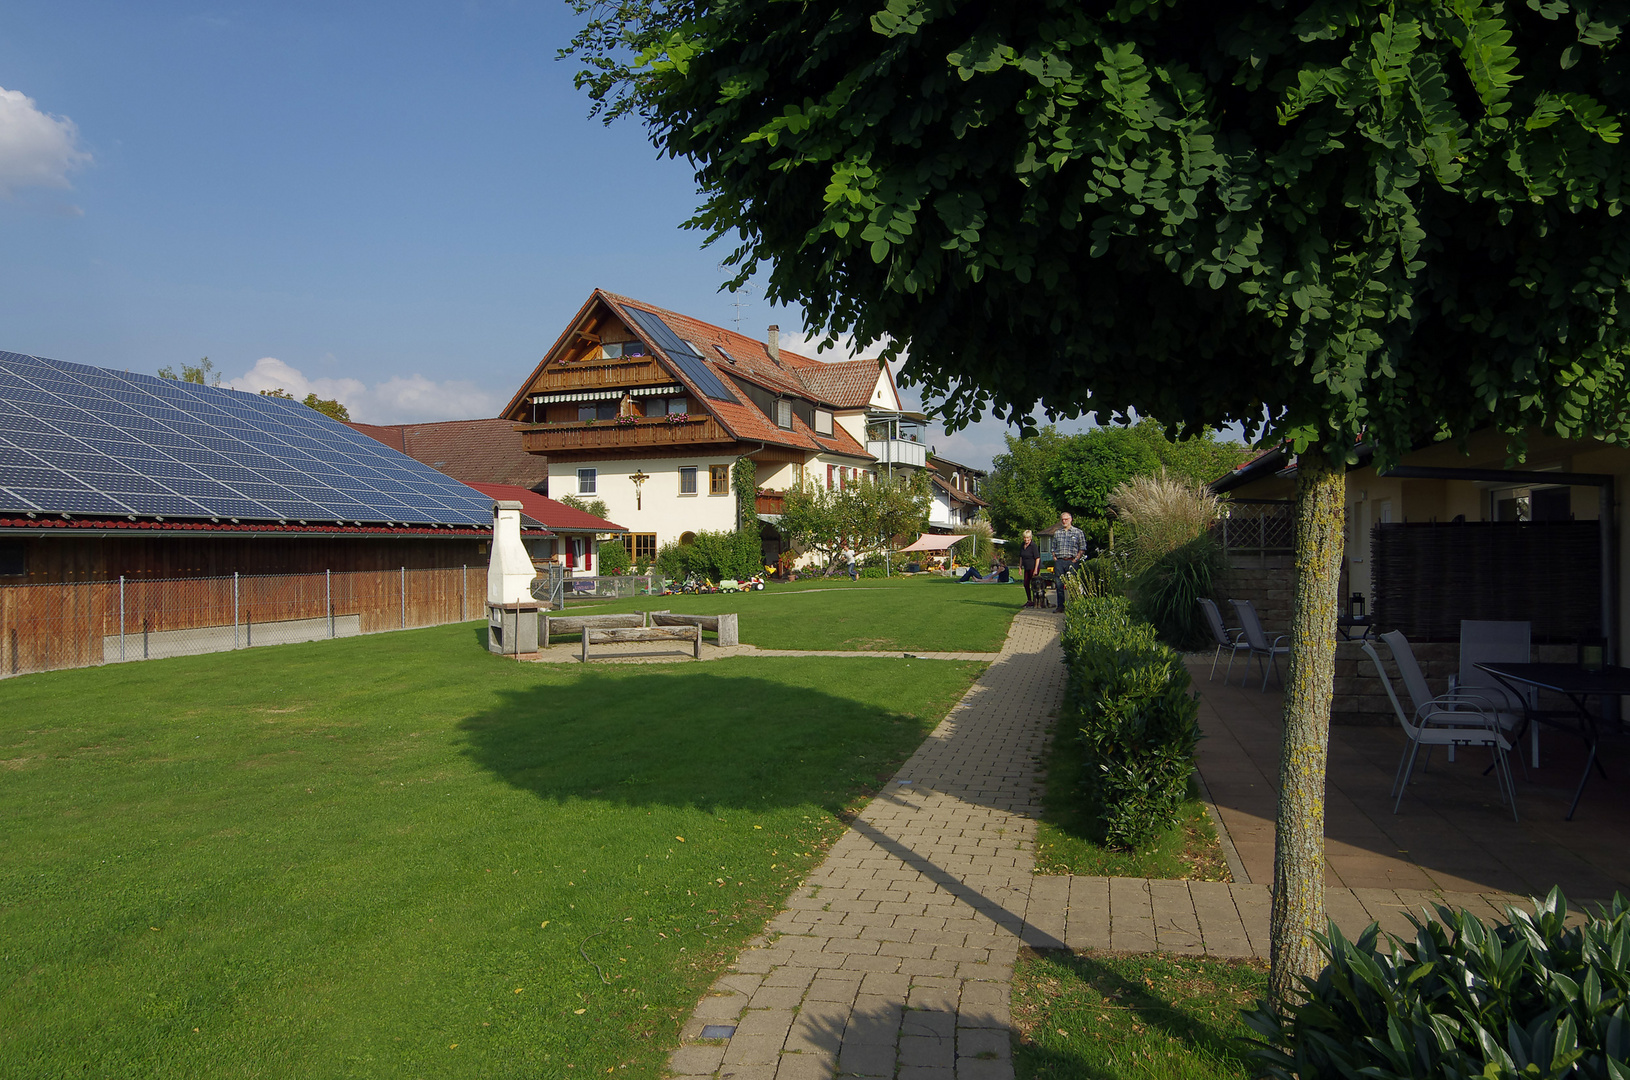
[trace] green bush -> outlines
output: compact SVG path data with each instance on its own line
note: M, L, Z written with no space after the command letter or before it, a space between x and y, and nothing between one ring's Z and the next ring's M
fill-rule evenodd
M1176 649L1185 650L1198 647L1206 641L1209 633L1202 616L1198 600L1212 595L1214 583L1222 571L1222 554L1220 546L1208 533L1158 557L1129 584L1137 614L1153 625L1162 641Z
M749 531L709 532L696 533L694 542L688 545L671 542L662 546L657 555L657 565L669 580L681 581L691 574L714 581L729 578L739 579L753 576L760 571L761 544L757 534Z
M630 567L630 558L626 548L620 540L605 541L599 545L600 572L605 575L622 575L627 573Z
M1486 928L1471 913L1439 906L1437 920L1416 920L1414 941L1389 937L1389 948L1378 950L1379 930L1373 922L1355 943L1347 941L1333 925L1320 943L1330 961L1317 979L1304 980L1307 998L1286 1015L1262 1007L1245 1018L1262 1039L1253 1055L1268 1075L1281 1080L1329 1080L1362 1076L1370 1080L1566 1078L1624 1080L1630 1076L1630 911L1622 894L1615 897L1610 909L1570 929L1566 901L1556 889L1530 913L1507 908L1508 923Z
M1198 736L1198 697L1189 690L1191 681L1180 654L1158 642L1154 628L1134 615L1129 602L1121 596L1071 596L1062 637L1069 677L1065 719L1079 724L1089 778L1107 846L1125 849L1141 847L1173 826L1187 793Z
M885 578L889 576L888 570L883 565L867 565L859 569L859 577L868 579Z

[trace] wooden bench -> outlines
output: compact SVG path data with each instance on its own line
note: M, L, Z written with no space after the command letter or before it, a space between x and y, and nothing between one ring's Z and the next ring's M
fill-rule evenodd
M675 614L668 612L652 612L649 616L651 625L657 627L669 627L692 626L718 634L718 646L725 647L737 646L739 642L738 615L733 613L708 616L702 615Z
M619 628L642 628L649 625L644 615L637 613L600 615L562 616L545 614L540 615L539 638L540 647L546 647L549 643L551 634L577 634L586 628L602 629Z
M702 628L698 625L664 627L660 626L629 628L597 628L585 626L582 631L581 660L586 663L589 659L590 645L624 642L689 641L692 645L694 658L700 659Z

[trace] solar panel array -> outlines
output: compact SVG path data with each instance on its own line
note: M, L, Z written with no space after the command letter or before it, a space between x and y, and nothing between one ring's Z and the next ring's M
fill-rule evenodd
M673 331L658 315L626 305L624 309L648 336L691 381L703 394L714 399L732 402L737 400L712 371L702 357Z
M462 484L298 402L0 351L0 511L28 511L93 516L119 515L351 523L489 525L491 500Z

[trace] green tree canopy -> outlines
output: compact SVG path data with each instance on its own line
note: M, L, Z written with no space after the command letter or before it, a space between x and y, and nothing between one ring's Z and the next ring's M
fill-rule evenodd
M223 375L207 356L201 358L197 365L182 364L179 374L174 368L168 366L158 369L158 377L168 380L187 382L202 385L221 386L223 381Z
M1318 962L1324 775L1341 530L1341 468L1363 437L1384 464L1422 438L1460 438L1481 427L1630 441L1624 312L1630 297L1630 225L1622 213L1628 160L1619 125L1630 106L1621 33L1627 5L1596 0L1310 0L1126 0L989 4L957 0L807 0L796 5L759 0L642 1L611 10L573 43L592 60L584 76L600 101L641 114L659 148L692 161L704 200L694 224L732 242L738 282L763 267L770 301L801 305L806 325L909 351L901 381L919 385L953 423L994 412L1027 423L1038 399L1048 416L1157 416L1192 429L1231 422L1289 440L1299 452L1298 590L1287 691L1274 903L1272 992L1282 1001ZM628 43L643 50L633 69L619 67L615 50Z
M351 417L347 407L336 399L321 399L313 392L307 394L301 403L338 421L349 422ZM258 391L263 396L278 397L290 400L296 400L293 394L280 387L272 389Z

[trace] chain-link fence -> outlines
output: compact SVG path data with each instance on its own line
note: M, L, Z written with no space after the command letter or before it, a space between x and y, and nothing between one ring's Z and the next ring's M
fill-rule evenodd
M172 579L135 579L0 587L0 675L5 675L341 637L485 618L486 566Z
M1286 501L1260 501L1230 500L1224 503L1225 516L1218 521L1213 530L1226 554L1257 555L1290 553L1294 551L1295 537L1295 509L1293 503Z

